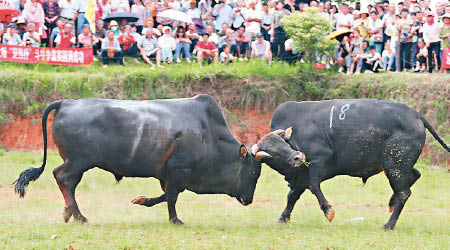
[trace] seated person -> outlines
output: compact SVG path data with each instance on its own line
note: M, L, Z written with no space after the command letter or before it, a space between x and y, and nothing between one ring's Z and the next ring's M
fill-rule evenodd
M107 32L107 36L103 40L101 50L102 50L101 55L103 61L104 67L105 68L107 68L110 61L118 61L118 62L122 67L123 65L123 53L122 53L119 41L115 38L115 32L111 30Z
M196 30L196 25L194 24L192 24L188 26L188 30L186 32L186 37L190 39L192 41L191 48L190 52L192 53L197 43L201 38L197 33Z
M132 57L136 63L140 63L139 62L137 58L137 47L136 42L134 38L131 34L131 26L129 25L125 25L123 33L118 38L119 43L121 47L123 55Z
M52 31L50 35L50 38L49 43L50 47L54 47L57 45L54 43L54 39L55 41L57 35L63 30L65 25L63 21L60 19L59 18L56 22L56 27L52 29Z
M172 37L170 27L166 26L163 29L163 34L158 40L158 46L161 50L161 54L162 56L161 61L166 62L166 61L170 64L173 60L173 51L176 47L176 43L174 37Z
M103 26L104 26L104 22L101 20L97 20L96 22L96 26L95 33L93 36L93 54L95 55L99 54L98 53L101 49L101 45L103 40L106 36L106 31Z
M252 42L251 46L252 52L251 50L251 55L252 59L256 58L257 57L261 60L267 60L270 66L272 62L272 55L270 47L270 42L265 40L264 39L263 35L259 32L256 36L256 40Z
M230 50L230 46L228 46L225 44L224 48L223 46L223 51L221 52L219 57L220 61L220 62L225 63L234 62L236 58L233 55Z
M381 57L380 53L377 52L376 47L372 45L373 46L369 46L369 53L367 56L365 61L363 61L363 68L366 70L363 72L368 73L372 73L377 72L381 67L382 69Z
M201 68L202 66L202 62L204 58L213 58L215 64L217 64L218 60L219 60L218 56L219 56L218 50L214 44L213 42L208 41L209 37L209 33L204 33L202 36L202 41L198 42L196 47L197 53L197 60Z
M187 38L185 29L181 26L178 26L175 36L176 45L175 54L176 61L177 63L181 62L180 58L181 52L182 49L183 51L184 57L188 63L189 61L190 63L190 56L191 58L190 49L192 42L189 38Z
M109 25L109 29L114 32L115 37L117 38L123 33L118 27L118 23L114 20L112 20Z
M235 33L235 37L237 44L237 54L241 61L241 59L242 58L243 56L246 61L248 57L248 54L250 39L245 33L245 29L244 27L240 27Z
M18 33L18 28L16 24L12 23L8 25L6 33L4 33L2 41L3 44L14 45L19 46L23 44L23 42L20 37Z
M25 45L25 46L38 47L40 46L40 37L38 33L36 32L35 31L35 24L33 23L28 23L26 27L27 27L26 31L23 36L23 41Z
M291 38L287 39L285 42L285 50L284 59L290 64L294 63L298 61L299 61L299 55L297 52L295 45L294 39L292 39L296 36L292 35Z
M84 24L82 29L82 33L78 35L78 40L80 49L81 48L91 48L92 46L92 38L89 25L88 24Z
M161 68L163 68L164 67L160 65L161 59L161 52L159 48L158 47L158 41L154 33L153 29L146 29L146 33L145 37L144 37L138 41L137 46L144 61L150 65L152 70L156 67L155 66L151 61L150 58L155 57L157 66Z
M426 71L427 67L428 49L422 38L419 38L417 44L419 48L419 51L416 56L417 58L415 72L421 72L421 73Z
M55 42L57 48L64 48L64 49L73 47L75 43L75 36L72 32L72 24L68 23L64 26L64 28L56 37L54 42Z
M232 55L236 55L237 51L237 44L236 40L233 35L233 30L231 29L227 29L224 36L223 36L219 39L218 48L219 46L219 51L223 51L225 47L225 46L230 47L230 51Z
M392 70L395 62L395 54L391 48L390 41L391 40L387 40L385 44L385 45L384 49L382 53L383 69L380 71L386 71L388 72Z

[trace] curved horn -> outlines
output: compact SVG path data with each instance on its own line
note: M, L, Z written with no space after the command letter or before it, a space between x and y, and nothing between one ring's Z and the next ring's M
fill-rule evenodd
M256 155L256 154L259 150L259 148L257 144L254 144L251 149L252 155Z
M270 154L264 151L260 151L255 154L255 158L259 161L263 159L267 159L273 157Z
M270 133L272 133L278 135L283 134L281 133L285 133L285 130L279 129L277 130L276 130Z

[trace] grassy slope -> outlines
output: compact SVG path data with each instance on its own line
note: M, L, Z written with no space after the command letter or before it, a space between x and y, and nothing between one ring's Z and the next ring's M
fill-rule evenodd
M24 200L17 199L9 185L24 169L40 165L42 154L30 153L6 153L0 157L0 184L4 186L0 188L0 249L60 249L72 246L76 249L153 249L160 248L183 249L309 249L313 248L356 249L446 249L450 240L450 201L448 193L450 189L450 176L446 169L428 167L422 164L417 167L422 173L422 178L412 187L412 193L394 232L383 232L380 227L388 220L387 203L392 192L385 177L381 174L371 178L365 186L357 178L339 177L322 183L323 192L336 210L335 220L330 224L324 217L314 196L308 191L302 196L293 212L291 222L285 225L275 223L285 204L288 189L282 177L272 170L265 166L257 186L254 204L244 208L234 199L224 195L198 195L188 192L181 193L177 207L178 215L187 225L180 227L169 225L166 204L161 204L151 208L140 207L129 203L132 198L141 194L155 196L161 193L158 182L153 179L125 179L117 185L112 175L97 169L87 172L77 190L77 197L80 209L90 221L89 225L74 223L63 224L61 215L64 204L62 196L54 180L51 172L61 161L57 153L51 152L46 170L37 182L32 183ZM354 217L365 217L364 222L349 222Z

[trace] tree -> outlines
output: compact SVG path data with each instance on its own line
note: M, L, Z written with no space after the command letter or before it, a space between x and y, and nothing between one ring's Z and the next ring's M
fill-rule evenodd
M317 8L306 8L304 12L296 12L288 16L285 16L281 21L282 26L288 36L293 36L293 37L297 51L305 52L304 60L311 65L314 63L316 54L321 55L331 55L337 43L335 40L326 40L325 37L331 29L331 24L329 19L323 16Z

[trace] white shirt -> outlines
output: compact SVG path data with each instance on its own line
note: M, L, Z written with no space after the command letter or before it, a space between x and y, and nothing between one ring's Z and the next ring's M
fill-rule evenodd
M172 48L170 49L175 50L176 46L176 42L174 38L171 36L165 34L158 38L158 47L163 48Z
M350 29L346 27L340 27L341 23L342 24L353 26L354 20L353 15L349 14L344 15L341 13L337 13L336 15L335 13L336 25L336 30L344 29L345 28Z
M72 0L70 3L66 0L60 0L58 4L61 9L60 14L60 16L69 19L73 19L73 18L75 15L77 7L75 0Z
M370 36L370 40L373 41L375 38L375 36L381 36L382 38L382 30L383 24L381 20L377 18L374 22L372 18L369 18L368 28L372 30L377 30L375 29L381 28L379 32L379 33L374 34Z
M261 11L256 9L254 10L250 8L250 9L247 10L247 18L254 18L261 19L262 17L262 13ZM250 26L248 26L246 30L253 33L259 33L260 31L260 22L250 22Z

